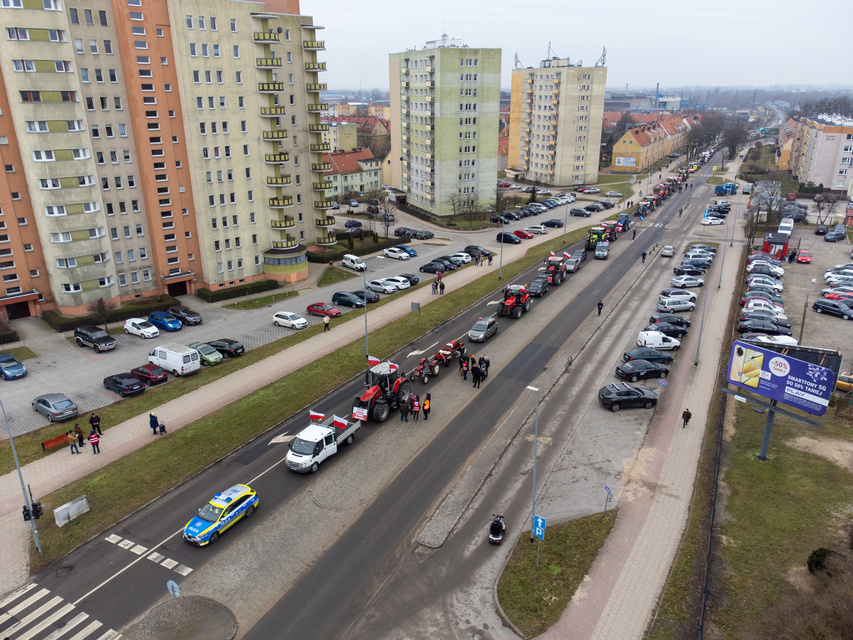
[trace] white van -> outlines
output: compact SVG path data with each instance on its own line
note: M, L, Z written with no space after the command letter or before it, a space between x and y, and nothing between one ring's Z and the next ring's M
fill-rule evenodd
M357 271L366 271L366 264L357 256L350 254L344 254L342 261L342 265L349 268L353 269Z
M157 347L150 353L148 358L149 362L158 366L172 373L176 376L188 375L197 372L201 367L198 350L175 343L167 343Z
M642 331L638 333L637 347L647 347L659 350L677 350L680 346L680 341L657 331Z
M609 256L609 242L601 241L596 244L594 255L594 259L602 259L607 260Z
M778 229L778 233L785 234L789 236L792 234L794 227L794 223L793 219L789 218L785 218L780 221Z

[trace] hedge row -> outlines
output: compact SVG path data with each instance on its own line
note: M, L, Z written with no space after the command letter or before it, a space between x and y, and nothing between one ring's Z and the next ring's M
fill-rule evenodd
M357 247L354 241L352 248L348 242L349 238L342 240L340 244L324 249L316 251L307 251L307 258L309 262L320 263L327 263L330 261L337 261L342 259L343 255L348 254L361 256L380 251L401 244L405 244L411 241L409 238L400 238L390 235L388 239L381 239L375 243L371 241L363 245Z
M19 337L16 331L12 330L4 321L0 321L0 344L5 344L19 341Z
M119 307L109 313L107 319L109 323L120 322L135 317L146 317L151 311L164 310L170 306L180 305L180 301L170 296L162 295L157 297ZM92 316L65 316L53 310L42 311L42 319L58 332L72 331L78 327L100 323Z
M258 281L244 285L213 291L206 288L198 288L195 295L208 303L212 303L276 289L280 287L279 281L269 279Z

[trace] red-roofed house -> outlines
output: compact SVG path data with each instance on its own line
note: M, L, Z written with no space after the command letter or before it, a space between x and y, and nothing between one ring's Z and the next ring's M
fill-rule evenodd
M693 116L680 117L676 116L661 118L658 114L658 120L629 130L614 144L611 165L612 173L639 173L671 153L686 146L688 132L695 121Z
M335 117L323 117L322 122L327 123L355 123L357 127L357 144L359 148L369 148L376 158L383 158L390 149L390 143L389 124L387 120L374 116L339 116Z
M381 189L380 161L374 157L369 149L356 149L349 151L342 151L331 153L324 153L323 161L331 164L332 169L324 174L325 178L332 182L332 186L326 193L330 197L347 199L355 195L362 195Z

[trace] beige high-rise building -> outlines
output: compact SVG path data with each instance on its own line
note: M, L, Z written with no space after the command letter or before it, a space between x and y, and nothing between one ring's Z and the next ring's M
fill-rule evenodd
M606 66L585 67L571 66L568 59L543 60L539 68L515 69L512 74L512 86L509 133L509 153L507 174L512 177L548 185L568 185L597 182L606 79Z

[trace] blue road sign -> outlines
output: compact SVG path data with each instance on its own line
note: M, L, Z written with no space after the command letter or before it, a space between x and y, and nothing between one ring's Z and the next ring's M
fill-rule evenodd
M608 485L605 485L605 489L608 495L612 495L611 490Z
M546 519L540 516L536 516L534 520L534 536L540 540L544 540L545 531L546 525Z

